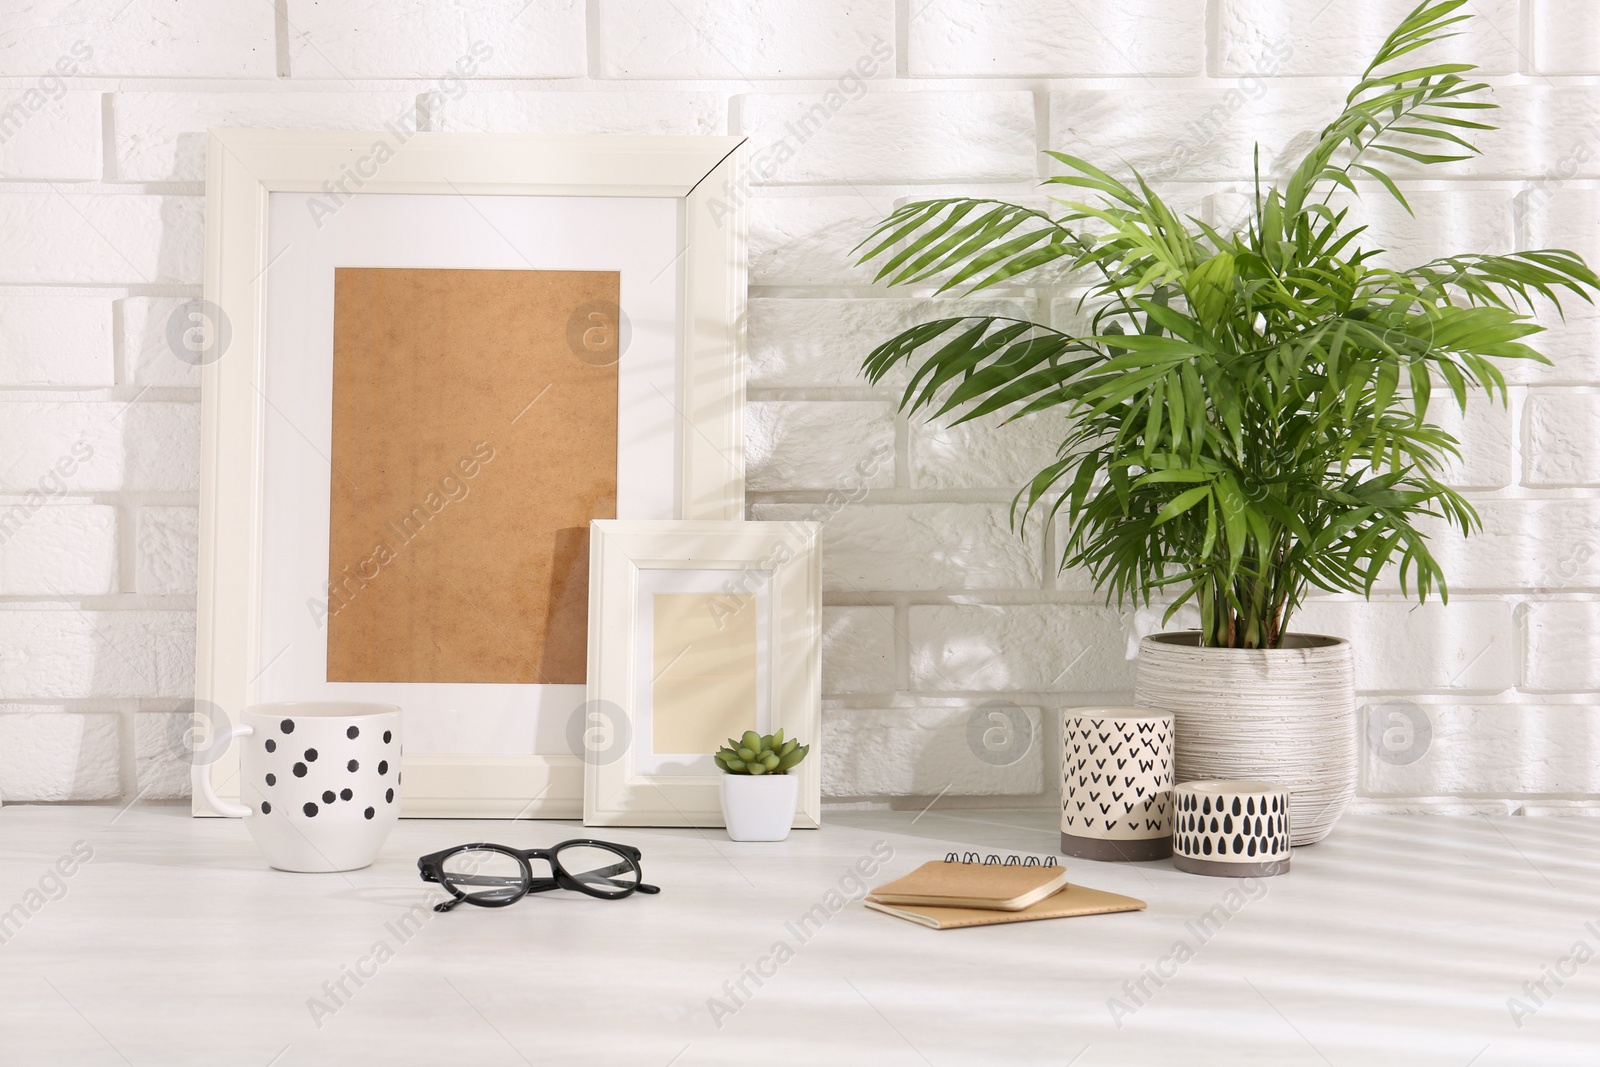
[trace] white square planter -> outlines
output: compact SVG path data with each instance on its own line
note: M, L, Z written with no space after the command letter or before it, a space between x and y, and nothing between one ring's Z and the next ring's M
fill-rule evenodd
M721 776L720 793L726 828L730 838L737 841L780 841L786 839L793 823L798 795L799 777L790 774L750 775L725 773Z

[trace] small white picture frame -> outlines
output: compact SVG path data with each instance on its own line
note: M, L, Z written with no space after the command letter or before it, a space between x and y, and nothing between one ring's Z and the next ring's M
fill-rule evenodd
M810 522L739 522L597 520L591 523L587 731L584 747L584 823L596 826L721 826L720 777L711 755L736 729L727 710L743 706L738 694L754 693L753 705L741 725L763 734L781 730L811 748L808 757L790 773L800 778L794 828L818 828L821 808L821 585L819 524ZM711 682L671 676L680 655L704 653L709 646L720 651L702 662L720 664ZM733 687L734 699L707 698L705 720L695 720L696 693L710 693L721 683ZM657 621L676 619L677 632L657 633ZM691 746L665 738L696 739Z

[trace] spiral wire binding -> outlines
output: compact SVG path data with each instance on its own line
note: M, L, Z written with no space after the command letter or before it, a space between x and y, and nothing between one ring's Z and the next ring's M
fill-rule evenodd
M981 860L978 853L972 852L961 854L950 852L945 857L946 863L968 863L972 864L1014 866L1018 865L1026 867L1054 867L1058 865L1054 856L1047 856L1042 860L1036 856L1021 856L1012 853L1003 860L996 854L990 854Z

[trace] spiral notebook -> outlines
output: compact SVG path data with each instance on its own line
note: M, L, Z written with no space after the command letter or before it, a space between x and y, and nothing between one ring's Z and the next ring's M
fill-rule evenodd
M997 855L988 857L991 862L979 863L974 852L964 861L951 852L945 860L926 863L907 875L872 890L871 899L879 904L974 908L1007 911L1019 911L1057 892L1066 882L1066 870L1050 859L1048 865L1031 856L1032 863L1024 864L1020 856L1012 856L1002 863Z
M1013 855L1003 862L992 856L981 864L974 853L960 860L953 853L944 861L925 864L909 875L874 889L864 902L868 908L936 929L947 929L1139 910L1146 908L1144 901L1118 894L1067 884L1065 869L1030 857L1031 863ZM920 901L937 898L951 903L929 904Z

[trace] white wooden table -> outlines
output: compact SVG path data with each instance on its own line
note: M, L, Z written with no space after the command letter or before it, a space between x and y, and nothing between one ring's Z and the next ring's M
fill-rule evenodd
M1252 884L1182 875L1165 863L1125 866L1071 862L1073 881L1146 899L1147 912L938 932L869 911L848 896L858 895L852 867L893 851L867 881L880 882L951 850L1052 852L1057 838L1048 812L843 812L781 844L732 844L717 830L608 830L594 835L640 845L647 877L665 891L609 904L560 892L529 898L510 909L432 913L414 858L454 843L482 839L531 848L586 833L574 823L403 821L374 868L345 875L294 875L265 870L241 824L188 818L185 807L6 806L0 814L0 1061L8 1064L259 1065L362 1064L891 1065L1026 1064L1426 1065L1482 1067L1600 1063L1600 819L1350 817L1323 844L1297 852L1290 875Z

